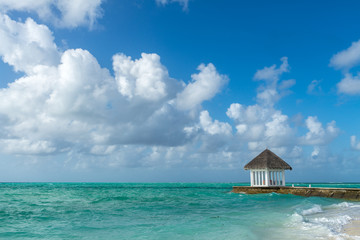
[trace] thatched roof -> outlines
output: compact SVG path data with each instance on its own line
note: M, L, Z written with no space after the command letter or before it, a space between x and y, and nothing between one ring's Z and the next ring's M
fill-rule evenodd
M267 149L266 149L243 167L245 170L254 169L279 169L292 170L292 167L279 157L271 151Z

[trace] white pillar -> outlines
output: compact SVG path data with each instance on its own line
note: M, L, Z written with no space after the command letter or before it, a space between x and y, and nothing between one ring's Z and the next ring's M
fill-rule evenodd
M257 172L253 171L254 177L253 175L254 179L254 185L256 185L256 173Z
M257 172L253 171L253 185L256 185L256 173Z
M258 185L261 185L261 173L262 172L258 171L259 179Z
M281 173L282 172L278 171L278 185L281 185Z
M254 185L254 181L253 172L254 174L253 170L250 170L250 185L253 186Z
M268 186L269 186L269 172L267 169L265 172L265 185Z
M281 184L280 179L281 181L280 171L278 171L278 183L279 187Z
M284 172L286 171L282 170L282 182L284 187L285 185L285 173Z
M263 171L264 178L263 185L266 186L267 185L266 182L266 171Z
M258 176L257 171L254 171L255 175L255 185L258 185Z

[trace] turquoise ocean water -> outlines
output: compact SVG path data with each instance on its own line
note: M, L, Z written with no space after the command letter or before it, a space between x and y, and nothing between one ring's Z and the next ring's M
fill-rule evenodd
M360 219L360 203L341 200L312 197L308 198L290 195L273 194L250 195L230 193L233 185L247 185L234 183L228 184L212 183L54 183L0 183L0 239L187 239L332 239L360 239L360 237L351 237L341 232L343 226L353 220ZM355 187L360 188L360 184L312 184L313 187L321 186L326 187Z

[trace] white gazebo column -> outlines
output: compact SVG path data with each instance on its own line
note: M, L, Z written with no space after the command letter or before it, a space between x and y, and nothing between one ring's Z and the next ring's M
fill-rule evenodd
M272 170L273 180L273 185L276 185L276 177L275 173L277 172L273 171Z
M261 185L261 173L262 172L258 171L259 178L258 185Z
M256 174L254 170L253 173L253 185L256 185Z
M281 171L278 171L278 185L281 185Z
M283 169L282 172L282 185L285 186L285 174Z
M258 185L258 176L257 171L254 171L255 177L255 185Z
M254 184L254 179L253 174L254 174L253 170L250 170L250 185L253 186Z
M258 178L257 171L254 171L254 185L257 185L258 183Z
M266 170L265 173L265 186L269 186L269 170Z
M272 171L272 177L273 185L276 185L275 173L276 172Z

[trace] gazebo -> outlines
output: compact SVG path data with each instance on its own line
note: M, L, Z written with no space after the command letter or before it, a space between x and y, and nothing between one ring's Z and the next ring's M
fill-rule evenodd
M268 149L266 149L244 166L244 170L250 170L250 180L251 186L259 187L280 186L285 186L285 173L284 175L285 170L292 170L292 167L274 153Z

